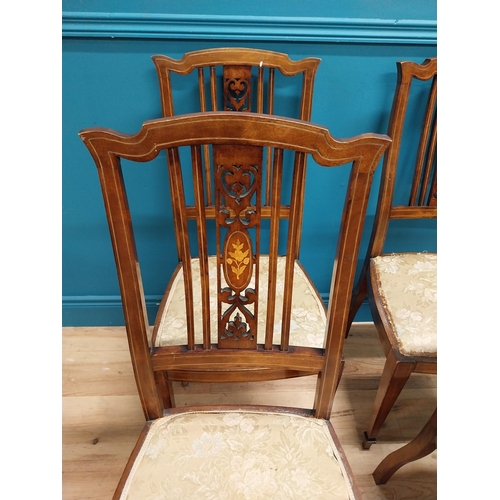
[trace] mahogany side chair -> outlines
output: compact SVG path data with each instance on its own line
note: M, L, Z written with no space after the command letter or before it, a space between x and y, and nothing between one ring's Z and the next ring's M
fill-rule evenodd
M320 59L311 57L295 61L291 60L287 54L268 50L245 48L222 48L202 49L186 53L182 58L176 59L163 55L152 56L157 72L163 117L175 116L174 107L182 108L186 113L196 112L215 111L252 112L278 115L309 121L311 116L314 82ZM208 145L202 145L202 154L204 169L204 174L206 210L211 213L214 209L213 164ZM271 208L271 193L272 157L267 150L263 184L266 188L262 201L262 217L269 219ZM174 78L178 78L183 88L189 88L191 97L176 101L174 89L176 83ZM153 339L154 346L169 342L166 328L154 330ZM276 379L295 375L291 373L278 369L274 371ZM305 167L305 156L297 156L297 172ZM297 237L300 241L302 217L301 213L298 220ZM186 208L194 214L194 206ZM297 196L304 197L303 191ZM304 190L304 183L299 189ZM200 315L195 310L195 317ZM184 380L183 385L189 384Z
M389 122L388 134L393 141L385 154L377 207L371 237L359 280L353 292L346 336L356 313L367 294L371 311L386 358L369 425L364 434L363 447L368 450L374 442L391 409L412 373L437 374L437 254L425 251L383 254L384 246L390 222L397 219L437 219L437 58L426 59L422 64L411 62L397 62L398 79ZM416 158L414 165L400 159L400 153L407 110L413 97L411 87L418 80L427 83L418 91L422 120L418 145L415 144ZM402 174L409 171L411 166L408 199L407 205L395 204L393 196L396 183L396 172Z
M344 140L334 139L325 128L303 121L254 113L210 112L163 118L145 122L138 134L128 135L101 128L86 129L80 133L98 169L116 263L132 363L140 398L147 422L121 478L113 499L198 498L277 498L360 499L360 495L342 447L329 420L341 365L341 359L361 232L374 171L390 141L386 135L367 134ZM180 262L169 284L155 324L156 331L165 330L162 343L150 345L148 320L131 216L120 161L149 162L165 150L167 157ZM311 281L297 259L298 225L304 202L302 191L306 166L301 158L310 155L315 162L310 164L320 173L322 167L346 168L350 173L345 193L327 314ZM274 378L277 369L290 374L316 374L318 379L313 409L258 406L198 407L165 408L167 381L231 382ZM214 161L214 209L206 208L201 146L209 145ZM270 223L268 228L263 222L262 189L262 166L269 148L272 156ZM186 147L194 180L195 208L186 208L181 163ZM320 344L313 347L302 346L304 320L317 329ZM196 219L198 252L192 257L187 226L189 217ZM284 178L292 175L290 205L283 206ZM211 218L215 223L215 248L209 249L207 223ZM278 255L278 239L285 229L286 253ZM289 166L283 159L288 153L299 159ZM270 233L269 245L262 235L267 229ZM286 215L289 224L279 224Z

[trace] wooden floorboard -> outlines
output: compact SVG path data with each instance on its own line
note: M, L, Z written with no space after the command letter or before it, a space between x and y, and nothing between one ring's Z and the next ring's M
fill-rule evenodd
M63 500L110 500L129 455L144 424L144 419L133 376L124 328L118 327L63 328L62 357L62 439L63 447L62 478ZM361 438L368 421L385 358L373 324L354 324L345 346L345 368L334 403L331 421L344 448L365 500L433 500L437 498L437 451L424 458L404 466L383 486L376 486L371 475L378 464L387 454L403 445L417 435L436 407L436 376L413 374L395 405L378 437L378 443L369 450L361 449ZM186 387L174 383L177 406L196 404L238 403L312 407L314 391L314 376L273 382L225 384L190 384Z

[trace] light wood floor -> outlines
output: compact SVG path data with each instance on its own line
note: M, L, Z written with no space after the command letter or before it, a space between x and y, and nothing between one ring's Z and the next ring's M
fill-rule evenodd
M110 500L123 468L144 423L144 419L134 382L124 328L116 327L85 328L63 328L62 370L63 472L63 500ZM436 376L413 374L399 398L378 438L378 443L367 451L360 448L361 437L369 418L384 360L385 359L373 324L355 324L346 342L345 351L346 366L335 400L331 420L347 455L365 500L393 499L402 500L429 500L437 498L437 451L426 457L402 467L385 486L376 486L371 474L380 461L388 454L416 436L436 407ZM312 407L314 388L314 377L273 382L238 384L189 384L188 388L175 383L176 405L231 403L266 404Z

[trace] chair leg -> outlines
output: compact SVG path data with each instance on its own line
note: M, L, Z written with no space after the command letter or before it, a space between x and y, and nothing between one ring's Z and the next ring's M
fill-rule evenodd
M411 362L398 362L391 351L389 351L383 371L381 379L376 396L369 426L367 430L364 434L363 448L368 449L376 442L376 438L389 413L406 383L412 372L415 364Z
M363 273L360 278L354 289L352 294L350 307L346 329L345 338L347 338L355 316L362 304L367 295L367 277L365 273Z
M172 408L176 407L175 406L174 395L173 391L172 382L168 380L164 372L155 372L155 379L158 392L163 402L164 409Z
M344 369L345 365L345 360L342 356L339 374L335 387L335 392L337 392Z
M385 484L399 468L408 463L424 457L433 452L437 447L436 439L437 433L437 408L424 427L414 439L401 448L391 453L380 463L372 474L377 485Z

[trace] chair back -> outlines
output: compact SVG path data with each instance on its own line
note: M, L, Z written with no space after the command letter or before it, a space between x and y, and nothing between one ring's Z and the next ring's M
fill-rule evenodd
M146 415L160 416L162 404L155 387L154 372L184 370L188 367L203 372L221 372L261 370L281 368L304 373L321 373L315 403L316 416L329 416L340 367L344 335L360 240L374 170L391 140L385 135L367 134L344 140L334 139L325 128L303 121L254 113L208 112L147 121L136 135L129 135L98 128L82 131L80 135L93 157L98 169L116 262L127 330L136 379ZM133 228L120 161L149 162L165 150L167 157L179 262L183 272L187 322L187 337L183 345L154 347L151 352L148 342L148 321ZM293 346L289 345L291 301L300 225L304 205L305 159L310 154L316 166L335 167L345 166L350 171L339 233L326 322L325 344L323 348ZM189 217L196 221L199 271L201 290L203 337L201 344L195 342L193 303L193 260L188 228ZM206 145L210 148L214 167L214 209L208 207L204 197L202 149ZM268 150L272 157L271 194L268 225L264 223L261 193L263 189L262 168ZM191 168L194 208L186 207L186 191L181 164L184 148ZM214 252L216 261L217 299L216 311L210 311L209 258ZM257 323L259 296L267 293L265 326L261 343ZM273 340L276 297L282 294L281 329L278 342ZM279 262L278 245L281 238L287 243L283 257L284 281L279 289L276 278ZM287 206L282 205L284 179L293 175ZM269 268L268 279L261 283L259 269L265 252ZM207 228L209 217L214 219L215 248L209 249L210 232ZM217 314L217 343L211 342L211 314ZM284 159L288 153L294 157L288 167ZM280 224L285 211L289 224Z
M198 87L200 107L198 111L233 111L275 114L275 69L279 70L281 74L289 77L302 75L302 83L296 118L310 121L315 74L321 59L315 58L306 58L293 62L287 54L260 49L240 48L213 48L186 53L182 58L177 60L163 55L152 56L158 74L163 113L165 117L175 115L172 88L172 73L188 75L197 70Z
M397 62L397 84L392 106L388 130L387 134L391 137L393 142L385 154L381 178L377 209L374 222L369 258L382 254L390 220L403 219L437 218L437 58L430 58L420 64L413 62ZM409 190L406 194L408 202L404 204L394 203L394 195L398 169L412 175L411 183L408 183ZM405 125L413 127L411 132L419 137L414 149L416 153L412 165L412 159L402 155L402 147L411 151L404 137ZM416 105L423 113L413 115L409 117L412 97L418 101ZM428 83L424 88L419 88L417 92L411 93L412 85L417 80ZM416 129L420 134L415 134Z
M163 117L175 116L172 78L174 73L186 77L197 72L195 80L191 79L191 85L197 88L199 99L199 109L188 109L187 112L223 111L252 112L283 115L307 121L311 120L314 80L320 59L311 57L292 62L287 54L260 49L240 48L212 48L186 53L180 60L161 55L152 56L158 75ZM213 195L213 173L210 167L211 156L206 144L202 149L202 160L204 167L205 200L209 208L208 217L212 216L214 208ZM263 217L269 217L271 192L271 155L268 153L262 176L264 181ZM287 105L286 110L275 111L276 98L281 98L281 94L276 91L276 69L289 80L294 80L284 94L282 100L286 97ZM190 85L187 81L183 81L183 87Z

